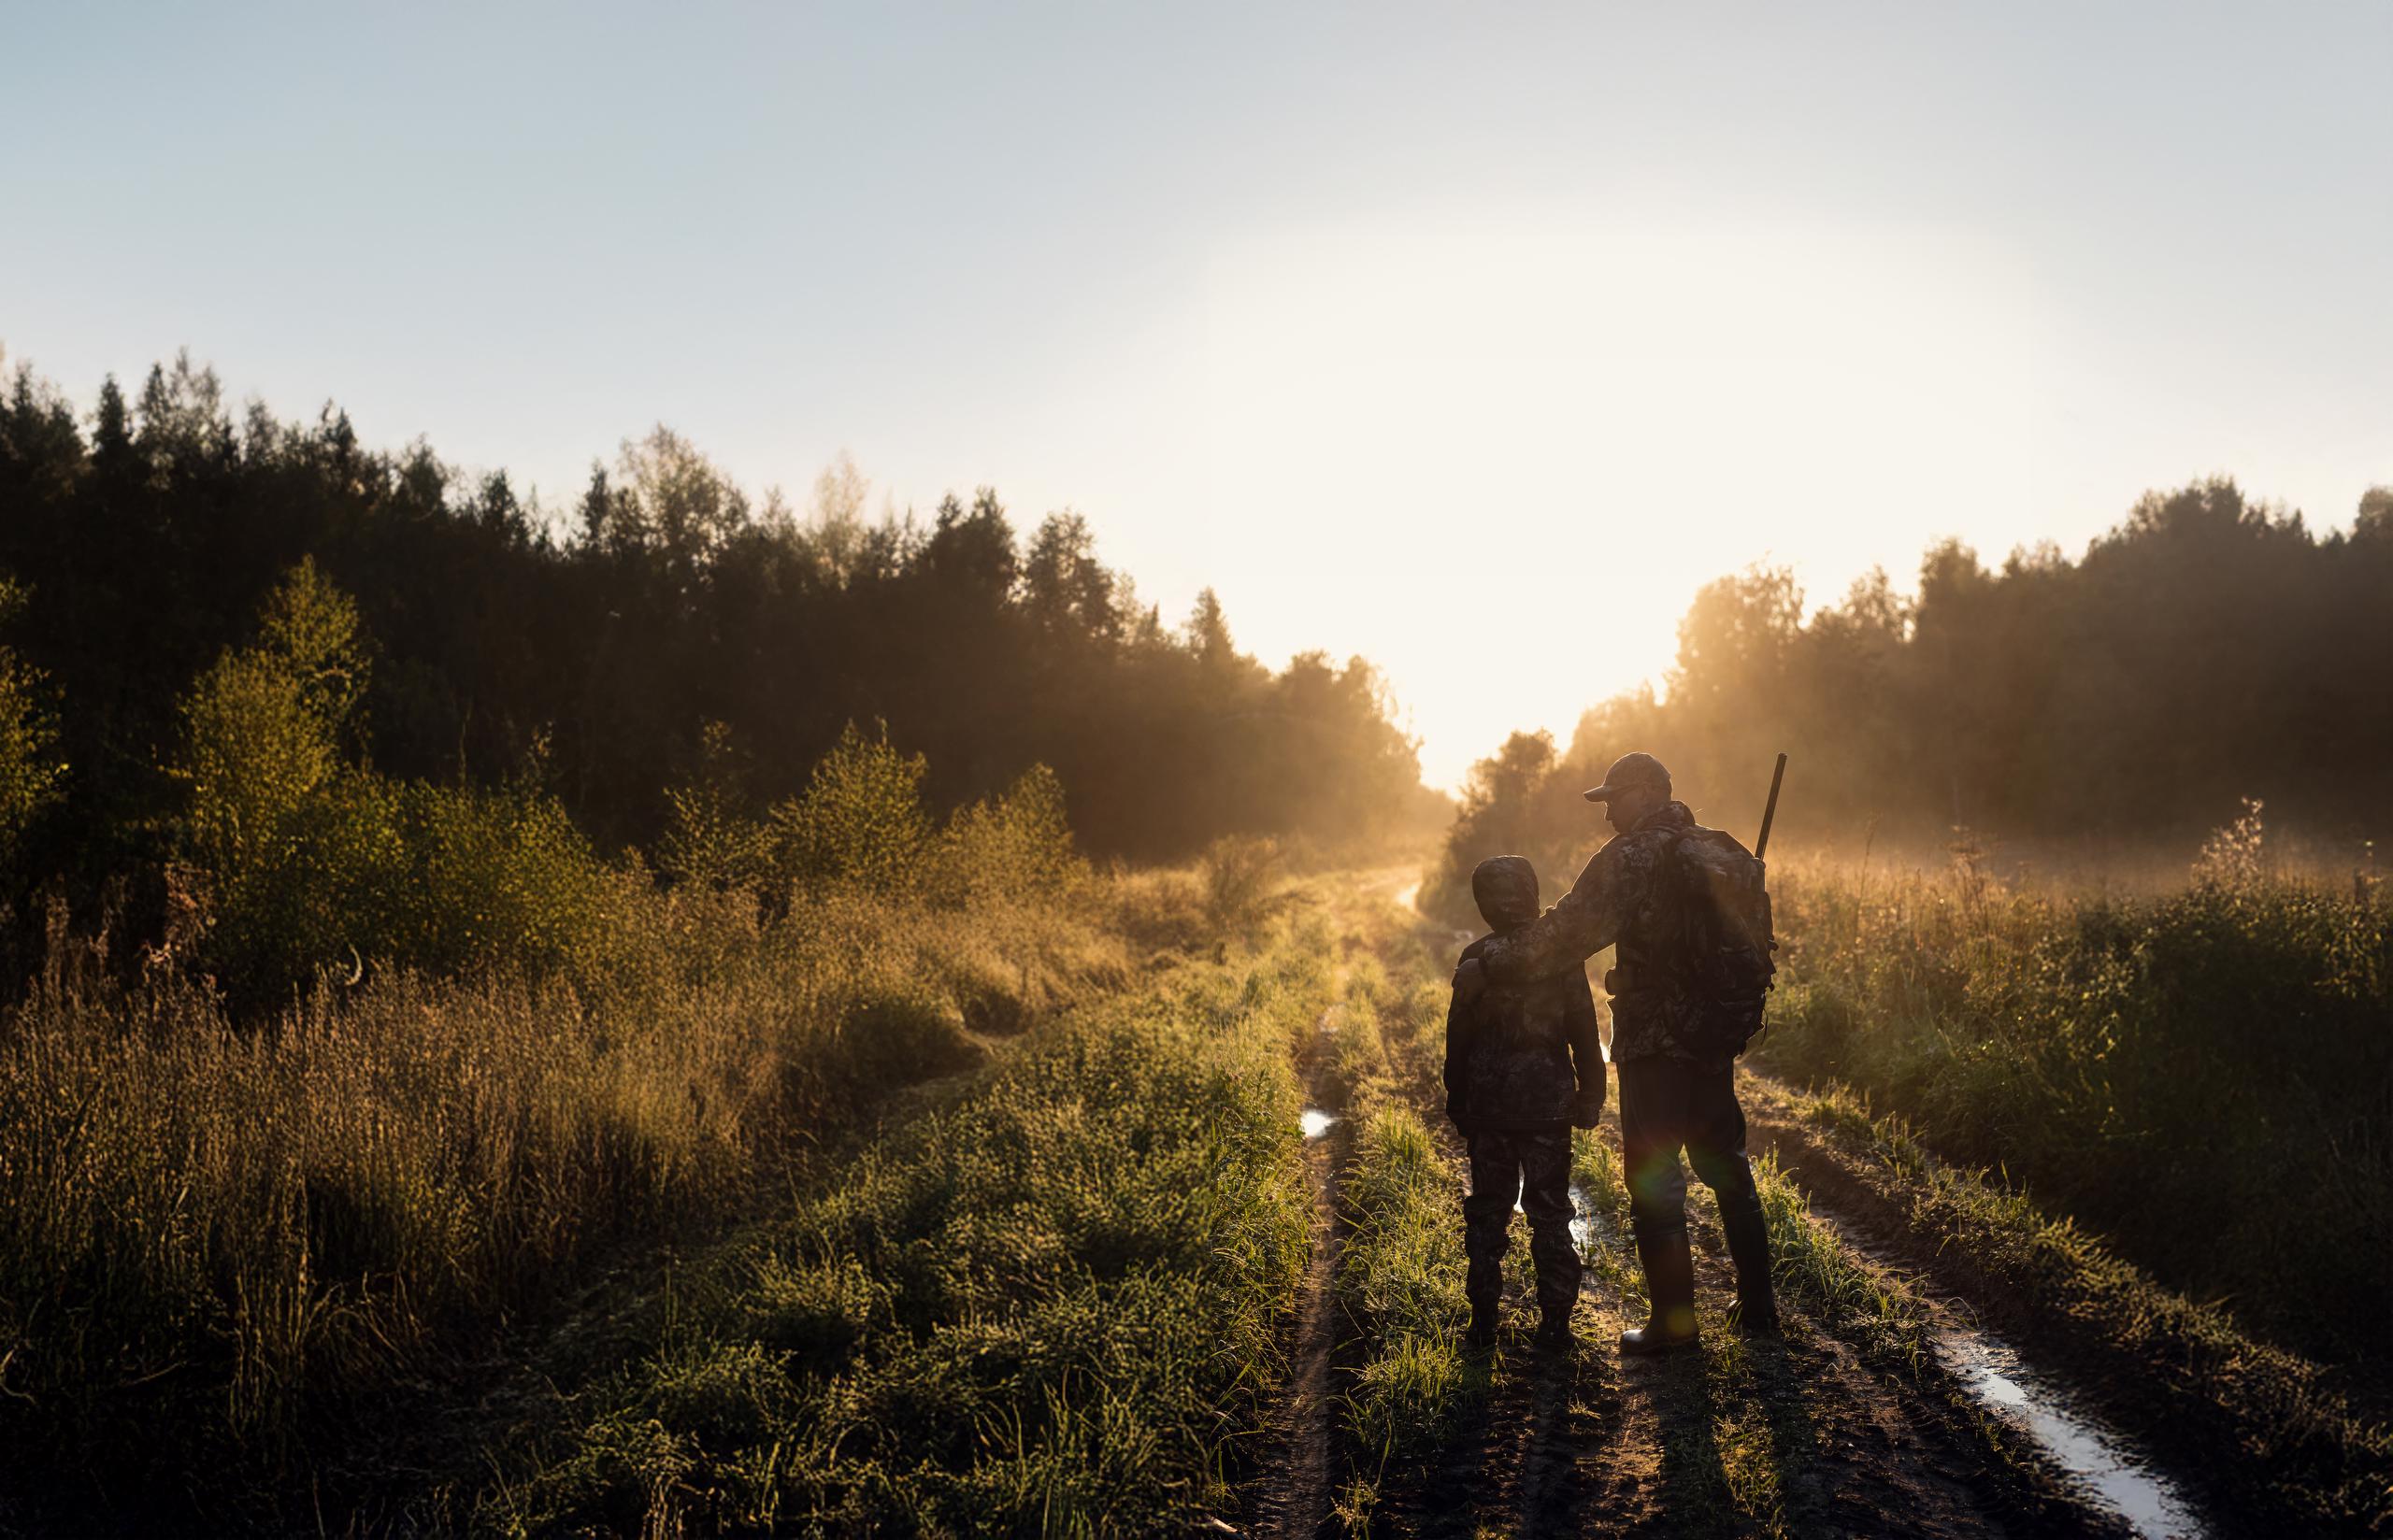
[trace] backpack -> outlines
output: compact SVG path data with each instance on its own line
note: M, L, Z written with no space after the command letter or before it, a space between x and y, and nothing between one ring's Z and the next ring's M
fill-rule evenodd
M1764 863L1725 831L1694 827L1675 840L1668 865L1683 946L1678 971L1698 1005L1697 1030L1712 1048L1731 1057L1741 1054L1762 1025L1765 999L1773 983L1775 939Z

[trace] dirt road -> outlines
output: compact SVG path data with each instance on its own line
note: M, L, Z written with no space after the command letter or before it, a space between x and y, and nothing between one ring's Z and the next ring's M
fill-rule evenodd
M1932 1364L1922 1375L1885 1356L1865 1333L1829 1323L1790 1293L1782 1299L1786 1332L1778 1343L1744 1344L1724 1330L1718 1316L1734 1285L1716 1224L1699 1208L1695 1226L1704 1343L1697 1351L1654 1360L1621 1360L1612 1345L1619 1332L1644 1319L1632 1255L1611 1221L1590 1208L1581 1227L1589 1265L1573 1355L1557 1363L1531 1351L1526 1302L1513 1298L1490 1393L1434 1463L1389 1481L1373 1533L1425 1535L1905 1535L1935 1537L2128 1533L2115 1519L2072 1496L2059 1474L2023 1450L2006 1451Z
M1300 1128L1314 1200L1311 1260L1300 1290L1292 1334L1290 1373L1260 1461L1261 1476L1248 1491L1248 1519L1252 1533L1280 1540L1300 1540L1328 1532L1338 1457L1332 1368L1340 1335L1333 1288L1343 1223L1338 1212L1339 1170L1350 1134L1340 1117L1323 1103L1337 1101L1318 1041L1303 1064L1309 1102ZM1315 1030L1317 1039L1333 1029L1326 1012Z
M1843 1281L1805 1289L1782 1278L1783 1340L1743 1343L1720 1319L1734 1282L1709 1199L1691 1201L1704 1337L1698 1349L1656 1360L1622 1360L1613 1339L1644 1316L1641 1276L1612 1205L1581 1192L1579 1233L1587 1268L1572 1354L1544 1358L1529 1347L1532 1307L1517 1278L1508 1290L1506 1328L1485 1384L1428 1457L1394 1467L1346 1445L1336 1411L1349 1375L1368 1353L1327 1297L1339 1243L1339 1171L1350 1146L1342 1128L1306 1146L1319 1200L1314 1266L1296 1323L1295 1375L1244 1514L1251 1532L1279 1535L1581 1535L2191 1536L2207 1533L2196 1504L2112 1430L2078 1413L2066 1382L1989 1356L2008 1348L1973 1329L1966 1302L1933 1294L1827 1203L1810 1212ZM1933 1334L1902 1336L1872 1314L1867 1300L1883 1288L1932 1313ZM1829 1176L1819 1150L1784 1144L1789 1179L1804 1197ZM1375 1476L1376 1501L1366 1514L1336 1511L1342 1471ZM1784 1130L1759 1118L1755 1148L1780 1148ZM1403 958L1416 975L1434 953L1416 948ZM1465 1185L1459 1158L1449 1158L1457 1205ZM1597 1136L1618 1145L1611 1117Z

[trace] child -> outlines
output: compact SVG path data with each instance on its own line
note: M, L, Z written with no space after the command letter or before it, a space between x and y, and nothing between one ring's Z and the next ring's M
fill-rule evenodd
M1444 1074L1448 1115L1467 1139L1471 1191L1464 1203L1467 1293L1472 1309L1469 1343L1479 1349L1494 1345L1509 1219L1517 1200L1528 1218L1542 1321L1536 1339L1540 1349L1566 1349L1570 1340L1569 1316L1581 1284L1581 1262L1569 1227L1575 1212L1569 1191L1572 1127L1594 1127L1605 1098L1605 1071L1591 990L1583 964L1546 978L1513 987L1488 986L1467 1002L1457 993L1448 1013ZM1529 862L1516 855L1483 861L1472 873L1472 894L1493 934L1506 934L1539 917L1538 880ZM1487 943L1483 936L1462 954L1469 961Z

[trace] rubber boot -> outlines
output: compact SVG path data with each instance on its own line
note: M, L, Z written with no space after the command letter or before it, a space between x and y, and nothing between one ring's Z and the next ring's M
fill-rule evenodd
M1775 1306L1766 1220L1757 1198L1746 1203L1721 1204L1722 1227L1736 1268L1738 1298L1731 1322L1743 1336L1770 1336L1780 1334L1780 1323Z
M1651 1301L1651 1312L1647 1325L1620 1333L1619 1349L1624 1356L1654 1354L1692 1346L1698 1338L1694 1310L1694 1270L1687 1231L1683 1226L1639 1235L1636 1242Z

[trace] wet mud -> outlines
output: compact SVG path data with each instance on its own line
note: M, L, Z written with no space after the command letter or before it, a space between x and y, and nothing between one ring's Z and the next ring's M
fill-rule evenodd
M1987 1411L2024 1434L2083 1491L2085 1500L2116 1511L2140 1540L2203 1540L2214 1532L2200 1518L2192 1499L2156 1469L2150 1456L2128 1436L2073 1409L2071 1394L2046 1377L2024 1367L2015 1349L1992 1333L1955 1323L1939 1330L1935 1349L1942 1363Z
M1828 1225L1848 1251L1905 1282L1934 1314L1933 1345L1939 1366L1982 1412L2026 1444L2071 1498L2144 1540L2194 1540L2238 1531L2214 1516L2197 1482L2173 1467L2168 1452L2110 1412L2098 1390L2099 1372L2075 1363L2065 1343L2026 1341L2007 1329L2020 1312L1991 1313L1960 1284L1957 1266L1939 1267L1888 1201L1786 1116L1783 1091L1757 1077L1746 1102L1755 1152L1771 1152L1804 1194L1812 1215Z

